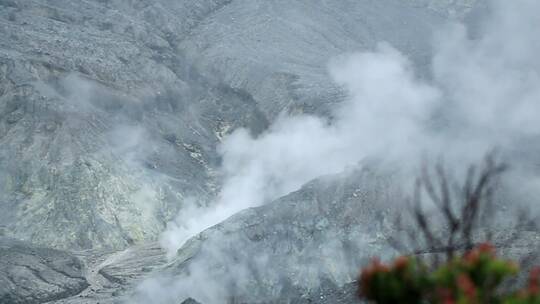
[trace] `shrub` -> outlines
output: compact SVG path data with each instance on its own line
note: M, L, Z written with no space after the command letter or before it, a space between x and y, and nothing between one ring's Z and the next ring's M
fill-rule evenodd
M533 269L530 273L528 285L524 288L515 292L504 293L499 289L504 280L518 274L518 266L514 263L497 257L493 246L485 243L477 246L460 257L456 257L431 271L418 257L399 257L389 264L384 264L379 261L375 260L361 272L359 283L359 296L372 302L381 304L390 303L442 303L447 304L456 303L465 304L488 303L518 304L533 303L540 303L540 268Z
M413 246L413 250L399 238L391 241L403 251L409 251L409 256L401 256L387 265L375 260L362 270L358 283L358 293L360 297L375 303L458 303L463 304L498 303L511 304L540 303L540 268L533 269L530 273L528 285L522 289L514 292L503 291L501 286L504 281L518 274L518 267L516 263L497 257L494 247L489 243L492 236L491 224L496 208L493 202L495 191L499 185L498 176L506 170L506 165L495 161L493 153L488 155L482 165L470 167L461 186L449 176L442 165L435 166L434 174L426 165L416 182L414 194L409 200L412 223L405 227L399 215L397 219L398 230L406 231ZM497 244L503 246L508 245L517 238L513 234L507 239L498 239ZM422 197L427 197L432 210L427 212L423 206ZM478 238L486 238L488 242L478 243Z

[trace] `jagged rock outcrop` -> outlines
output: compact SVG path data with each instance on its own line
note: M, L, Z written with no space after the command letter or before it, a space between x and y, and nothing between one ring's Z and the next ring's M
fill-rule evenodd
M305 185L301 189L263 206L245 210L191 239L179 250L176 260L155 275L163 285L143 285L142 296L132 298L143 304L148 295L159 295L162 290L174 290L179 300L190 296L202 303L290 303L299 304L316 303L320 304L333 303L348 304L359 303L356 292L358 270L375 256L384 260L400 254L410 253L418 249L414 243L396 220L398 214L406 221L410 207L400 187L404 182L398 173L385 172L366 169L349 171L339 175L320 178ZM493 226L477 227L479 241L485 241L486 233L491 235L491 241L497 247L498 255L521 263L522 273L507 286L516 286L525 282L528 270L539 262L539 251L540 239L536 228L530 229L518 222L518 227L492 219ZM507 203L501 201L492 215L496 218L506 217L507 221L512 222L511 215L505 212ZM158 303L168 303L169 298L164 299L159 297L153 299ZM422 256L441 253L427 249ZM436 221L437 217L433 214L429 221Z
M42 303L63 298L77 294L89 286L84 276L84 265L78 258L66 252L52 249L36 247L29 244L11 239L0 237L0 304L23 304Z
M191 297L203 303L336 303L338 298L351 299L355 296L342 293L342 288L355 279L360 266L374 256L391 256L397 252L386 239L391 232L393 223L388 221L387 211L403 202L399 190L389 177L383 177L366 170L322 178L307 185L301 189L265 206L245 210L188 241L179 251L175 262L159 275L169 277L161 286L153 284L144 285L142 299L134 298L143 303L149 294L155 303L169 303L165 300L161 302L159 296L165 290L177 295L178 299Z

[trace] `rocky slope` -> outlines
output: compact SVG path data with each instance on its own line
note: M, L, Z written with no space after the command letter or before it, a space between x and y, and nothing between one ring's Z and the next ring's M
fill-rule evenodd
M119 301L132 293L133 287L153 269L165 264L163 254L152 242L193 196L206 205L220 188L219 156L215 149L225 135L241 126L258 135L282 112L326 115L335 103L342 101L344 93L330 81L326 71L328 60L341 54L373 48L378 41L388 41L421 66L427 67L432 29L452 18L462 18L475 1L459 0L347 0L341 1L219 0L185 1L165 0L0 0L0 209L0 234L45 246L73 251L86 267L76 284L63 277L56 280L62 287L36 286L47 291L34 299L38 302L62 298L61 303L102 303ZM163 273L182 277L187 269L202 267L224 277L224 263L261 252L258 262L281 266L259 274L242 264L246 281L231 287L232 296L244 299L284 297L302 303L339 303L341 285L351 281L357 269L341 269L338 262L345 258L355 267L369 254L393 249L384 240L384 210L378 203L389 202L383 180L366 178L362 172L356 181L317 182L261 208L247 210L193 239L172 265L168 265ZM19 289L10 299L29 299L33 291ZM226 250L226 254L212 257L210 248ZM320 272L309 272L314 262L320 265ZM363 254L343 257L356 249ZM68 254L54 251L54 256L63 257ZM215 258L211 264L203 263L206 258ZM246 287L253 293L241 294Z
M178 298L191 297L203 303L217 303L222 299L233 299L231 303L271 303L277 299L282 303L338 303L341 288L355 279L359 268L375 255L385 258L396 254L396 250L387 239L395 228L388 216L389 210L403 203L399 189L391 177L377 175L367 169L319 179L268 205L243 211L192 239L180 250L176 259L161 275L170 274L174 279L162 288L178 292ZM159 297L152 297L161 293L162 289L146 290L156 304ZM349 300L354 294L348 294Z
M75 256L66 252L45 248L36 247L26 243L6 238L0 238L0 304L14 304L19 303L24 304L41 303L78 294L89 285L84 276L84 264Z
M148 243L148 244L132 246L125 250L113 252L104 252L101 250L94 250L78 252L76 254L86 265L85 277L88 283L88 287L79 293L72 296L67 296L50 303L80 304L105 303L120 303L126 299L126 295L131 294L138 284L147 276L155 270L166 264L165 253L156 243Z
M323 1L174 1L158 0L124 1L4 0L0 2L0 132L0 202L9 212L0 215L0 219L6 235L63 248L122 248L132 243L155 238L170 218L180 209L186 197L209 198L220 184L214 170L219 162L215 149L223 135L241 125L259 133L282 111L324 113L343 97L326 76L326 64L332 56L373 47L380 40L389 41L423 65L429 53L430 30L444 21L450 6L419 1L404 2L396 0L327 2Z
M305 185L300 189L266 205L245 210L191 239L180 249L175 259L152 273L133 295L128 293L125 297L136 303L178 303L191 298L203 303L293 303L297 304L318 303L333 303L350 304L359 302L355 296L357 271L375 256L384 260L415 249L406 241L405 234L395 220L398 213L407 219L408 213L403 211L407 204L400 186L403 182L396 172L377 172L366 168L359 170L351 170L338 175L322 177ZM522 266L526 269L539 262L538 248L540 239L536 228L514 228L500 224L495 227L480 227L489 230L500 255L515 261L523 261ZM524 272L518 280L522 283L526 276Z
M178 55L176 49L166 41L166 30L129 15L129 9L122 12L114 9L113 3L85 1L77 4L69 1L2 1L0 44L0 131L1 203L10 212L1 214L1 222L8 235L58 247L81 248L103 247L120 248L134 242L155 238L167 220L176 213L186 196L206 197L214 191L213 168L216 162L215 146L225 129L240 126L250 127L256 132L265 127L265 119L256 108L251 96L239 90L200 79ZM192 14L204 14L194 8ZM173 23L178 29L184 25ZM190 22L187 17L180 22Z

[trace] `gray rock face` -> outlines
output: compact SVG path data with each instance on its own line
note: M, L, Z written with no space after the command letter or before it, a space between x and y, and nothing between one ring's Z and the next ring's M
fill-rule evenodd
M126 298L141 280L152 273L166 263L164 251L155 243L133 246L125 250L114 252L104 252L100 250L83 251L77 253L81 259L85 262L87 270L84 274L89 285L85 290L76 295L59 299L52 303L65 304L125 303Z
M84 276L84 267L82 262L74 256L66 252L50 249L35 247L22 242L0 237L0 304L20 304L42 303L77 294L89 286Z
M241 126L258 135L282 112L326 115L336 102L343 100L343 92L330 81L326 71L328 60L341 54L373 48L380 40L389 42L412 58L420 67L428 64L431 30L451 18L462 18L475 0L345 0L341 1L229 0L32 0L0 0L0 209L0 234L55 248L73 249L88 268L84 272L78 259L60 251L43 249L12 241L2 241L1 280L6 303L56 301L60 303L118 303L130 295L135 285L165 262L162 252L152 243L134 245L154 240L191 196L207 204L220 188L219 165L221 161L216 149L224 136ZM216 295L233 296L227 301L288 301L292 303L350 303L350 287L358 266L370 255L394 250L386 241L385 209L393 201L385 179L364 172L356 174L356 179L319 180L267 206L247 210L193 239L183 248L174 264L159 272L194 283L193 274L201 272L214 277ZM180 303L190 296L205 303L198 285L189 291L173 285L180 293L176 300ZM226 272L239 269L238 282ZM259 265L266 265L266 271L258 272Z
M202 72L216 74L231 87L242 87L252 95L263 112L271 118L283 111L294 112L324 113L334 104L342 99L341 93L327 77L327 62L335 56L372 48L382 41L388 42L408 54L421 66L426 65L430 51L430 38L432 29L446 20L432 11L400 0L366 1L283 1L234 1L206 18L205 23L194 29L180 45L189 60Z
M396 225L395 217L399 212L406 218L404 195L398 185L400 181L396 175L385 172L379 175L366 169L318 179L307 184L301 189L264 206L243 211L188 241L178 252L176 260L160 272L162 287L147 285L142 298L134 297L143 304L146 296L160 294L161 288L165 290L176 290L178 299L190 297L207 304L216 303L336 303L347 304L358 303L356 281L359 269L375 256L384 260L399 254L409 253L415 249L408 244L403 231ZM522 286L526 279L526 272L539 261L538 247L540 240L537 230L524 227L518 228L501 224L493 227L478 227L479 243L485 240L485 229L489 231L500 256L522 262L523 271L518 278L507 285ZM170 303L170 298L163 299L156 297L156 303ZM498 218L506 214L492 215ZM437 218L432 215L431 222Z
M171 15L171 10L158 3L147 6L142 2L124 9L122 3L54 1L3 1L0 13L0 117L0 180L0 204L9 211L1 215L0 220L7 235L57 247L86 248L96 247L121 248L135 242L155 238L167 222L181 207L185 197L194 196L204 200L216 190L214 168L218 160L214 148L226 131L242 126L259 133L266 125L266 120L255 107L253 99L246 92L215 83L199 75L177 54L174 41L166 41L169 32L175 32L178 40L189 27L190 20L218 8L217 3L182 9L187 18L165 24L149 24L138 13Z
M392 185L391 179L378 176L368 171L360 171L338 177L322 178L268 205L243 211L192 239L179 251L176 261L163 273L173 277L170 284L163 287L168 290L177 290L179 299L191 297L203 303L336 303L341 297L344 304L355 295L342 292L348 288L343 286L356 279L359 267L374 256L391 256L396 252L386 239L392 228L385 215L390 208L401 202L398 189ZM148 292L159 294L159 289Z
M0 203L7 212L0 215L1 228L6 235L61 248L124 248L132 243L155 239L166 223L181 209L187 197L197 197L204 204L220 186L215 169L220 163L215 149L223 136L238 127L247 127L254 133L260 132L281 112L309 112L323 114L344 96L328 79L326 66L329 59L340 54L371 48L379 41L387 41L405 52L421 65L427 63L431 29L444 21L451 7L464 7L454 1L314 1L206 0L202 1L142 0L73 1L61 0L5 0L0 2L0 170Z

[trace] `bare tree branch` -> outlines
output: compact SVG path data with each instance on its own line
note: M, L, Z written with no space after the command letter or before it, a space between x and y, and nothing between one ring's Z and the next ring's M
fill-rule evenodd
M470 249L475 245L474 234L477 228L493 218L493 199L498 177L506 170L507 166L496 161L494 152L486 156L482 166L477 167L473 165L469 167L466 173L465 181L462 186L455 186L451 188L450 185L458 185L450 176L441 163L437 164L434 169L430 170L428 165L424 164L420 177L416 181L411 204L413 224L419 233L412 231L408 226L408 237L418 246L424 246L413 251L417 254L426 253L433 253L434 264L439 264L439 253L444 253L446 261L452 259L458 251ZM429 221L430 215L422 206L422 193L425 193L430 202L441 212L434 216L442 217L443 226L437 227L439 217ZM489 231L486 237L491 238ZM398 225L402 225L401 217ZM419 242L419 238L423 238L423 242Z

